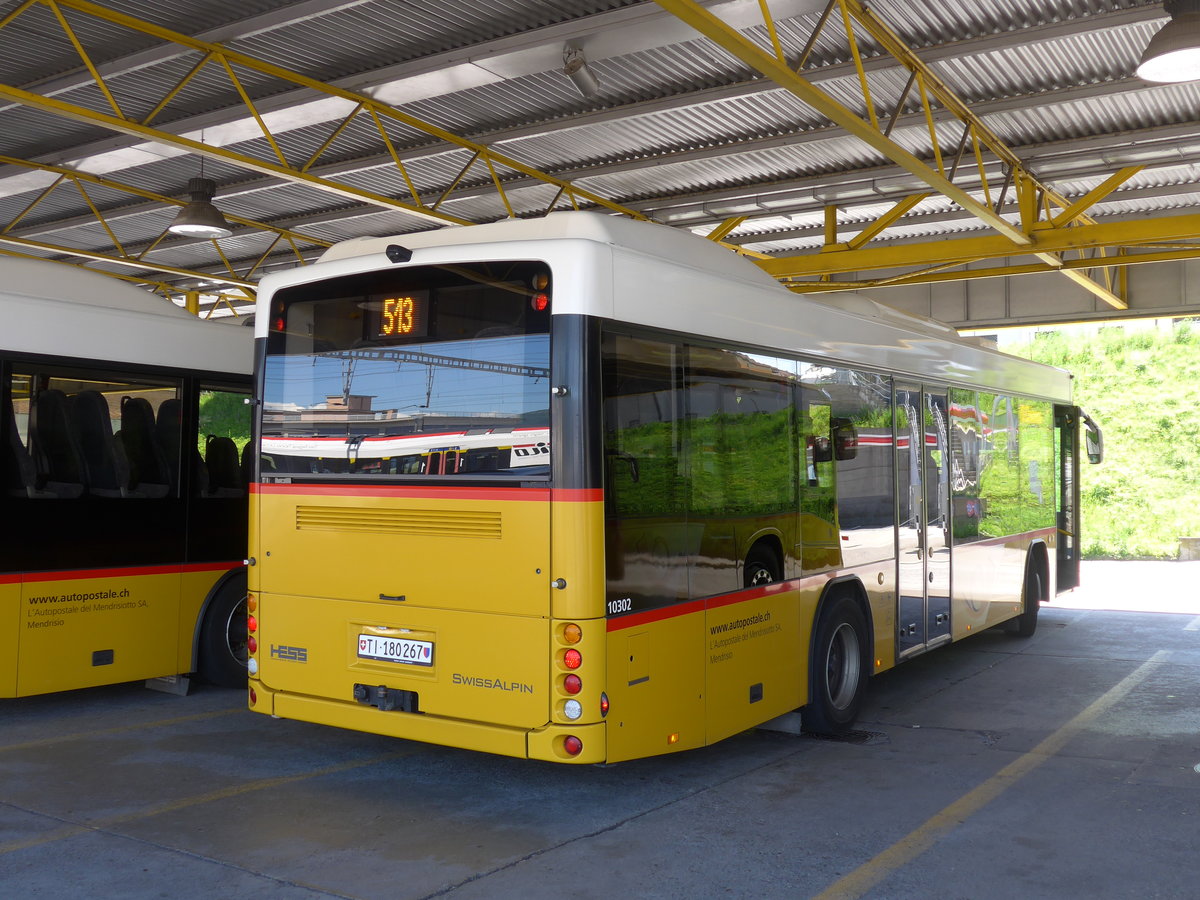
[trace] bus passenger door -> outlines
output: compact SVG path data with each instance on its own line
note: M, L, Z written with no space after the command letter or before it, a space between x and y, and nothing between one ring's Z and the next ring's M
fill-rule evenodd
M1080 469L1078 449L1080 417L1081 411L1077 406L1055 406L1055 425L1058 433L1059 457L1059 473L1057 523L1057 563L1056 594L1078 587L1080 578L1080 558L1078 518L1079 514L1079 479Z
M898 527L898 655L902 657L950 638L950 552L948 408L946 391L896 384L896 436Z

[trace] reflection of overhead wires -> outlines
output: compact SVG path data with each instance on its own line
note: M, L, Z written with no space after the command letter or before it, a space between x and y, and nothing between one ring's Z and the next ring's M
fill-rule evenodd
M475 360L442 356L418 352L388 348L366 349L367 348L314 353L313 357L322 357L353 360L358 359L389 360L397 362L413 362L428 366L489 372L499 374L515 375L539 379L549 376L549 367L539 367L497 362Z

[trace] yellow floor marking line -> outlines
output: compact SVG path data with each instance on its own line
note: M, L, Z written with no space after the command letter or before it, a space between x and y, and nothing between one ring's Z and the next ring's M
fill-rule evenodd
M1064 746L1097 717L1119 702L1148 677L1169 656L1169 651L1160 650L1135 670L1064 725L1032 749L1006 766L986 781L930 818L926 822L884 851L824 890L813 900L852 900L860 897L894 871L911 862L1023 777L1058 754Z
M231 708L165 719L89 731L83 731L8 745L0 744L0 753L30 749L82 739L123 734L148 729L211 719L234 714L238 714L249 711L247 707L239 705Z
M342 763L292 775L269 778L228 786L205 794L170 801L145 809L84 823L70 823L38 835L0 845L0 856L54 842L89 832L103 832L116 826L150 818L155 816L250 793L274 788L293 783L354 770L414 755L420 750L414 749L385 754L362 760ZM32 815L46 815L32 810L25 810Z

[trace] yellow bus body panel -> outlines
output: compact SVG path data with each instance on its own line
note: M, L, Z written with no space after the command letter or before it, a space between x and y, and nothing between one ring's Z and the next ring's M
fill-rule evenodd
M259 489L252 504L250 588L257 598L259 630L255 710L353 729L515 756L527 756L529 732L550 728L559 703L553 694L562 677L561 650L553 640L552 597L583 596L585 581L577 566L555 575L550 566L550 506L548 490L494 490L418 489ZM433 646L431 666L359 658L360 635L420 640ZM378 709L354 698L355 684L414 693L418 712ZM601 663L595 659L594 698L592 719L598 720ZM546 753L556 759L553 737L546 738ZM551 583L559 577L569 586L559 590Z
M0 697L16 697L18 646L19 642L21 586L20 582L0 582Z
M608 690L611 706L607 721L608 761L614 762L705 746L705 674L702 654L703 646L704 613L700 611L624 627L608 632L607 664Z
M777 590L749 601L711 607L706 611L705 648L708 694L707 742L712 743L793 710L805 702L807 691L807 657L813 614L819 594L818 590L798 591L786 583L780 583Z
M443 717L515 728L541 727L548 722L549 628L548 619L426 608L400 603L356 601L259 593L256 615L263 638L256 657L259 661L258 681L269 691L343 703L372 713L381 721L390 717L411 720ZM411 639L433 644L430 666L359 658L359 635ZM382 712L358 702L354 695L355 683L417 693L420 713ZM409 738L398 724L385 732Z
M265 534L271 537L252 549L257 564L250 574L255 584L268 586L272 594L376 601L382 595L405 598L406 605L517 615L547 616L549 605L549 509L545 499L491 501L455 498L452 491L385 492L364 490L360 492L258 492L251 540Z
M18 642L16 696L20 696L89 687L164 676L188 670L191 665L179 666L178 640L181 575L178 571L143 575L114 573L101 577L26 581L21 585L22 600L17 623Z

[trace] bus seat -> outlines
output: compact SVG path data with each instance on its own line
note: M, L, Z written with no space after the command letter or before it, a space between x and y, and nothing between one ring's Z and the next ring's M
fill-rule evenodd
M167 495L171 482L165 453L158 441L153 410L148 400L143 397L124 396L120 408L121 423L120 436L130 468L130 485L146 497L163 497Z
M175 398L170 398L160 403L155 424L156 439L163 451L168 464L168 470L170 489L173 494L178 489L180 468L182 463L180 454L181 444L181 402Z
M73 498L81 496L85 487L81 452L68 415L68 399L61 390L47 389L38 393L31 404L30 417L30 450L37 473L38 487L61 498Z
M87 390L73 396L70 402L70 417L78 438L89 494L102 497L123 497L129 495L129 468L121 441L114 435L107 400L99 391Z
M209 480L205 495L213 497L242 497L245 492L242 480L241 469L237 448L233 440L228 437L208 435L206 439L205 454Z
M21 497L57 496L48 492L38 490L36 468L27 448L19 435L11 397L5 397L5 424L7 435L4 446L4 469L5 489L8 495Z

